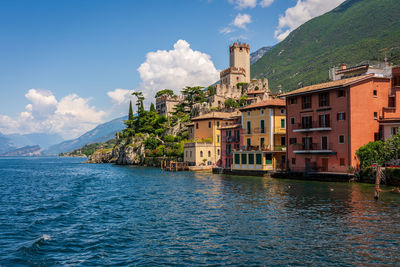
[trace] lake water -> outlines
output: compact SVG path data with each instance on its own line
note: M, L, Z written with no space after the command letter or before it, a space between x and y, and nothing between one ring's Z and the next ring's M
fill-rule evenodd
M187 172L169 173L157 169L101 164L97 165L81 164L82 159L56 158L0 158L0 265L139 265L314 265L400 265L400 196L390 192L386 187L379 202L373 201L373 185L285 180L257 177L229 176Z

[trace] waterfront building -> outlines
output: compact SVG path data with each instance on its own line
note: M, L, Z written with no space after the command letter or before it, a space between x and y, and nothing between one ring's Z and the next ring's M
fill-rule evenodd
M285 160L286 154L285 150L286 140L286 120L285 101L280 99L269 99L240 109L241 113L242 131L241 139L243 144L240 150L233 151L233 163L230 169L234 172L264 172L285 168Z
M287 134L288 143L287 148L287 163L289 170L304 172L331 172L346 173L350 169L358 167L358 161L355 152L368 142L381 139L380 122L388 117L389 111L399 112L393 93L397 96L398 92L397 88L391 89L391 79L387 77L382 77L372 74L368 74L304 87L280 96L286 98Z
M232 119L240 113L237 112L211 112L191 119L193 126L193 142L185 143L184 148L184 161L187 162L189 166L213 166L220 160L221 154L221 138L220 127L224 124L228 124L231 118Z
M241 121L241 116L239 113L237 116L233 116L229 123L225 123L219 128L221 133L221 159L218 166L224 169L230 169L233 162L233 150L240 150L243 144L241 137L242 132Z
M384 77L391 78L391 68L387 61L383 62L373 62L351 66L347 66L346 64L342 64L337 68L331 68L329 72L330 79L334 81L337 80L348 78L365 75L369 74L373 74L378 77Z

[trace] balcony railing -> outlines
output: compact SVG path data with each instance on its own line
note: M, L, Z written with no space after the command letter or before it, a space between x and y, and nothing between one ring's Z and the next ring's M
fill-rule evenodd
M253 131L253 133L257 133L255 134L261 133L265 133L266 132L265 128L254 128Z
M223 141L225 141L227 143L239 142L240 141L240 137L238 136L225 136L223 137Z
M313 121L306 123L301 123L295 124L293 131L296 132L318 131L329 130L331 130L331 121L329 120L324 121L326 122Z
M304 143L302 144L294 144L293 150L295 150L293 152L298 154L311 153L333 153L332 148L332 143L312 143L306 144L308 143Z

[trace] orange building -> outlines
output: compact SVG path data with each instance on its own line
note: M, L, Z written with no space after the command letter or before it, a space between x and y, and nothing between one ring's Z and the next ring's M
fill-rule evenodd
M346 173L350 167L358 168L358 161L355 154L358 149L369 142L380 139L381 135L379 120L384 117L386 109L391 109L394 104L391 98L391 78L378 77L373 74L360 76L309 86L281 95L286 98L287 124L287 165L290 171L313 172L331 172Z

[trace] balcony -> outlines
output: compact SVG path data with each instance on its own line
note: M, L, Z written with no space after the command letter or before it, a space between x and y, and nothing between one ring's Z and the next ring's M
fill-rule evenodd
M332 147L332 143L312 143L310 144L295 144L293 149L293 153L298 154L337 154L331 149Z
M240 142L240 137L238 136L225 136L224 138L223 136L223 141L225 141L227 143L233 143Z
M270 145L263 145L261 146L247 146L245 147L245 151L269 151L267 152L275 151L284 152L286 151L286 147L284 146L275 146L272 150Z
M254 128L253 131L253 133L258 134L262 133L260 134L262 134L266 132L266 129L264 128Z
M324 122L326 123L321 123L318 121L314 121L307 123L299 123L294 126L293 132L302 132L321 131L328 131L332 130L331 125L330 119Z

